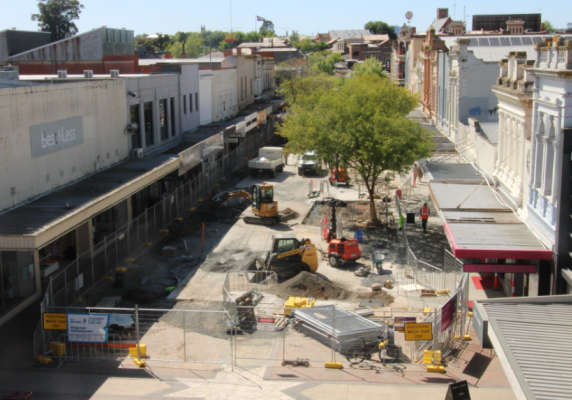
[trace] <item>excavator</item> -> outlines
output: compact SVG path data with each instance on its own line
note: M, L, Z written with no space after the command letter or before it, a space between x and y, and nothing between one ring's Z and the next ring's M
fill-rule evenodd
M319 261L315 245L311 243L311 239L303 238L299 240L292 234L287 233L285 234L273 234L271 248L263 261L255 260L248 270L262 273L256 274L250 281L259 282L266 278L265 272L275 272L279 278L290 278L304 271L315 273L318 269Z
M275 225L290 215L288 214L279 212L278 207L278 202L274 201L274 194L273 185L264 183L261 185L255 185L251 186L252 195L248 190L241 190L223 193L222 196L216 196L212 199L219 206L231 198L236 197L246 198L252 202L252 210L253 216L244 216L244 222L248 224L257 224L269 226Z

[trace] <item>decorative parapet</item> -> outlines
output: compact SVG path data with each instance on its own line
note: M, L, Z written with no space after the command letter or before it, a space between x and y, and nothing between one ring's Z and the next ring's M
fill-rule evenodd
M536 68L546 69L565 70L572 69L572 48L570 40L563 40L556 34L552 39L545 42L539 43L536 44L537 57Z

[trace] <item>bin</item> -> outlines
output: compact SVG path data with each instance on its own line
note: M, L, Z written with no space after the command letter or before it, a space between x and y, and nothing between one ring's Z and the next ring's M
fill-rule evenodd
M416 224L415 223L415 213L407 213L406 216L406 223Z
M363 232L361 231L356 231L355 234L355 239L357 239L358 243L362 243L363 241Z
M402 197L402 191L401 189L397 189L396 191L396 195L400 200Z

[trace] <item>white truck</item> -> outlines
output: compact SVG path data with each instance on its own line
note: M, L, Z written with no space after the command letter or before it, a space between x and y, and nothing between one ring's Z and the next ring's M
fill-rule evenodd
M258 157L249 161L248 166L251 172L251 177L256 177L260 174L266 174L273 178L277 175L275 174L282 172L285 164L285 160L283 152L284 149L280 147L264 147L259 149L259 153Z

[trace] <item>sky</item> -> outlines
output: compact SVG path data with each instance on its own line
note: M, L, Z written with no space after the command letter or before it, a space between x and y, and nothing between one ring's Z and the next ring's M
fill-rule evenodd
M451 0L437 2L417 0L401 1L359 0L354 2L337 0L323 1L312 1L290 0L286 2L263 0L121 0L79 0L85 7L76 23L80 33L105 25L111 28L123 28L134 30L136 34L151 33L173 34L179 31L200 31L201 25L210 30L237 31L250 31L260 27L261 22L255 23L257 15L273 22L278 36L294 30L301 34L314 35L332 30L362 29L368 21L381 21L400 26L406 22L405 13L410 10L414 14L410 25L417 27L417 32L426 31L435 18L437 8L448 8L450 16L455 20L461 20L466 6L467 29L472 27L472 14L542 13L542 21L549 20L555 28L566 28L567 23L572 21L572 7L569 0L556 0L546 4L537 0L521 0L517 2L485 0L474 3ZM30 15L37 12L37 0L0 0L0 30L15 28L22 30L37 30L37 22L31 21Z

